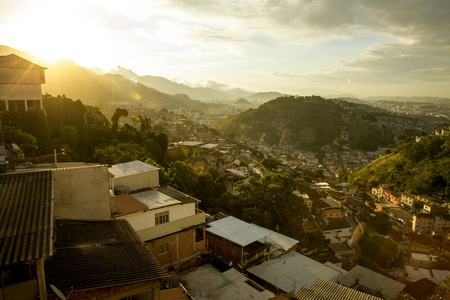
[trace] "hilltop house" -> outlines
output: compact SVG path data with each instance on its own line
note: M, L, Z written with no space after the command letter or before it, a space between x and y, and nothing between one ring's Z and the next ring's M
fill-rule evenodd
M30 111L43 110L42 95L41 84L45 84L45 75L44 71L46 68L39 66L14 54L4 56L0 56L0 111L11 111L15 112L24 111Z

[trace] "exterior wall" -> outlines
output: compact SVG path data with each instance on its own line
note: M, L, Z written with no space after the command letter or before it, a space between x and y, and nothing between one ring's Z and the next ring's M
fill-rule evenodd
M412 228L414 232L426 232L433 231L434 227L434 217L430 215L431 216L426 218L422 217L419 217L415 215L413 217L413 221Z
M113 191L115 186L128 186L130 191L130 192L146 188L152 188L159 187L159 170L156 170L147 172L118 178L110 178L110 187Z
M167 268L171 267L179 271L183 271L199 265L201 262L201 255L206 249L205 244L204 225L193 228L147 242L146 244L161 264L163 266ZM196 229L201 230L202 232L202 240L196 241ZM167 251L159 254L159 246L163 245L167 243Z
M146 211L118 217L118 219L124 219L128 220L128 221L135 231L143 230L151 227L155 227L155 214L160 213L165 211L169 211L169 222L171 222L191 216L196 214L195 202L182 205L174 205ZM160 224L159 226L164 226L164 224Z
M439 216L435 216L434 229L434 231L450 232L450 220L447 218L446 218Z
M22 102L20 111L28 111L27 100L34 100L39 101L38 110L42 110L42 95L41 84L45 82L44 69L26 69L4 68L0 68L0 107L8 111L10 110L14 110L15 104L11 101L20 101Z
M343 213L341 209L326 209L321 212L321 217L324 219L341 218L343 217Z
M54 196L55 200L54 207L54 216L57 218L64 218L90 220L107 220L111 219L111 214L108 184L108 179L107 166L98 166L92 167L62 170L56 170L53 172L54 180Z
M36 300L39 293L37 288L38 284L36 279L33 279L22 282L5 286L4 291L0 285L0 300L4 300L3 295L4 295L6 300Z
M415 200L415 196L410 194L404 193L402 193L401 200L400 202L406 206L410 208L412 208L412 204L413 205Z
M346 243L350 240L351 234L351 228L344 228L340 229L332 230L328 231L324 231L323 234L325 238L325 240L330 240L330 244L341 243Z
M45 83L44 69L34 69L32 68L28 69L8 68L0 68L0 84L28 84L39 85Z
M407 244L400 243L398 243L398 250L421 253L430 254L432 250L432 247L428 245Z
M217 254L223 257L227 261L232 261L234 265L238 264L242 265L242 259L243 247L240 246L220 237L214 235L206 232L206 238L207 242L206 247L212 251L212 252Z

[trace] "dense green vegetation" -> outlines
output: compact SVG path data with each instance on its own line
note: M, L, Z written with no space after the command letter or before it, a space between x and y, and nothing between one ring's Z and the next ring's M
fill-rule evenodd
M2 112L0 116L5 136L5 142L9 144L15 143L22 147L25 157L53 154L53 148L60 152L62 148L75 161L97 162L111 164L139 159L145 161L148 157L161 164L168 145L168 139L166 133L156 132L151 128L151 120L143 116L135 120L136 126L126 123L119 125L119 121L128 114L126 110L118 109L112 118L111 122L102 114L99 108L83 104L80 100L74 101L64 96L54 97L47 94L43 96L44 111L28 112Z
M247 222L256 224L298 239L303 238L302 218L309 216L309 211L302 199L292 193L298 186L298 179L294 176L289 174L285 175L276 175L266 175L259 180L252 177L245 183L238 186L239 194L235 196L228 194L223 194L211 204L214 211L221 211L230 214Z
M318 150L323 146L332 144L333 140L340 137L341 130L345 124L342 116L349 116L349 143L354 148L365 150L374 150L381 145L386 146L393 142L393 134L388 130L379 128L375 125L376 117L367 114L360 116L347 112L341 104L316 96L302 97L286 96L267 102L259 107L228 118L219 123L218 127L226 132L239 133L252 140L257 141L263 137L265 143L271 145L278 145L291 144L302 150ZM349 106L358 104L348 103Z
M396 191L406 191L415 194L427 194L440 193L450 197L450 139L447 137L431 136L433 137L422 137L417 143L415 137L408 138L399 142L397 146L393 149L391 153L376 160L368 166L348 176L348 181L353 184L356 184L366 190L383 183L393 184Z

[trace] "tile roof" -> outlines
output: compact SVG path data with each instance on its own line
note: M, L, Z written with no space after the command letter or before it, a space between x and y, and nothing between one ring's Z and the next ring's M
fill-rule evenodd
M38 258L47 258L52 255L53 251L52 243L53 231L52 171L45 171L43 172L36 172L0 175L0 264L7 265L22 262L28 262Z
M408 284L407 285L403 291L416 299L426 299L434 293L435 289L438 285L432 281L426 278L423 278L419 280Z
M383 275L361 266L357 265L346 274L342 275L340 278L341 283L347 286L352 286L358 279L359 285L363 286L375 292L378 290L380 290L383 296L388 299L395 299L397 296L403 289L405 285L397 281L387 277Z
M0 56L0 67L5 68L26 69L47 69L44 67L42 67L27 60L21 57L14 54L4 56Z
M382 300L382 298L377 297L349 288L327 280L320 278L311 288L307 288L303 287L295 296L296 299L303 300L351 300Z
M149 208L145 204L136 199L132 196L128 194L125 194L121 195L116 195L115 197L115 201L117 208L121 211L120 213L115 216L118 217L130 214L141 211L145 211Z
M126 220L91 221L57 220L56 225L55 253L53 257L47 260L45 265L46 283L54 285L63 293L74 292L122 285L147 281L158 280L169 276L147 247L144 246L142 241Z

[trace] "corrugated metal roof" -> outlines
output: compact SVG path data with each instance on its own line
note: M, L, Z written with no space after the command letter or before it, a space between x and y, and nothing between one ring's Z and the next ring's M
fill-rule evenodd
M243 221L231 216L209 223L210 228L207 228L206 231L231 241L241 246L245 246L250 244L258 240L267 236L268 234L267 232L253 225Z
M160 170L160 168L154 166L140 161L132 161L134 162L130 162L112 165L109 169L108 171L112 174L113 174L115 178L118 178L137 174L151 171Z
M53 257L45 262L46 285L52 284L64 293L69 293L73 287L73 292L109 287L161 279L169 276L166 271L155 258L126 220L91 221L56 220L56 228L55 253Z
M44 171L42 172L36 172L16 174L8 174L0 175L0 262L5 265L23 262L28 262L38 258L47 258L52 255L53 249L52 245L53 227L52 177L52 171Z
M320 277L334 282L341 273L318 262L303 255L296 252L291 252L274 259L266 261L256 266L249 268L247 271L257 277L277 287L286 292L293 290L296 292L303 287L311 287Z
M181 201L175 199L170 196L160 192L157 190L150 190L146 191L132 194L129 195L141 202L148 207L149 210L165 207L178 204L181 204Z
M279 247L286 251L287 250L299 243L299 241L291 238L289 237L273 231L259 226L255 224L251 224L261 229L267 233L267 236L265 237L265 241L270 243L274 246L278 248ZM260 242L264 242L261 239Z
M210 144L205 144L199 147L202 148L209 149L217 147L219 144L215 144L209 143Z
M383 275L361 266L357 265L346 274L343 275L339 280L341 283L347 286L351 286L358 280L359 284L374 291L380 290L384 297L390 299L395 299L397 296L403 289L405 285L395 280L389 278Z
M377 297L349 288L327 280L320 278L316 282L311 288L307 288L303 287L295 296L296 299L303 300L382 300L382 298Z

